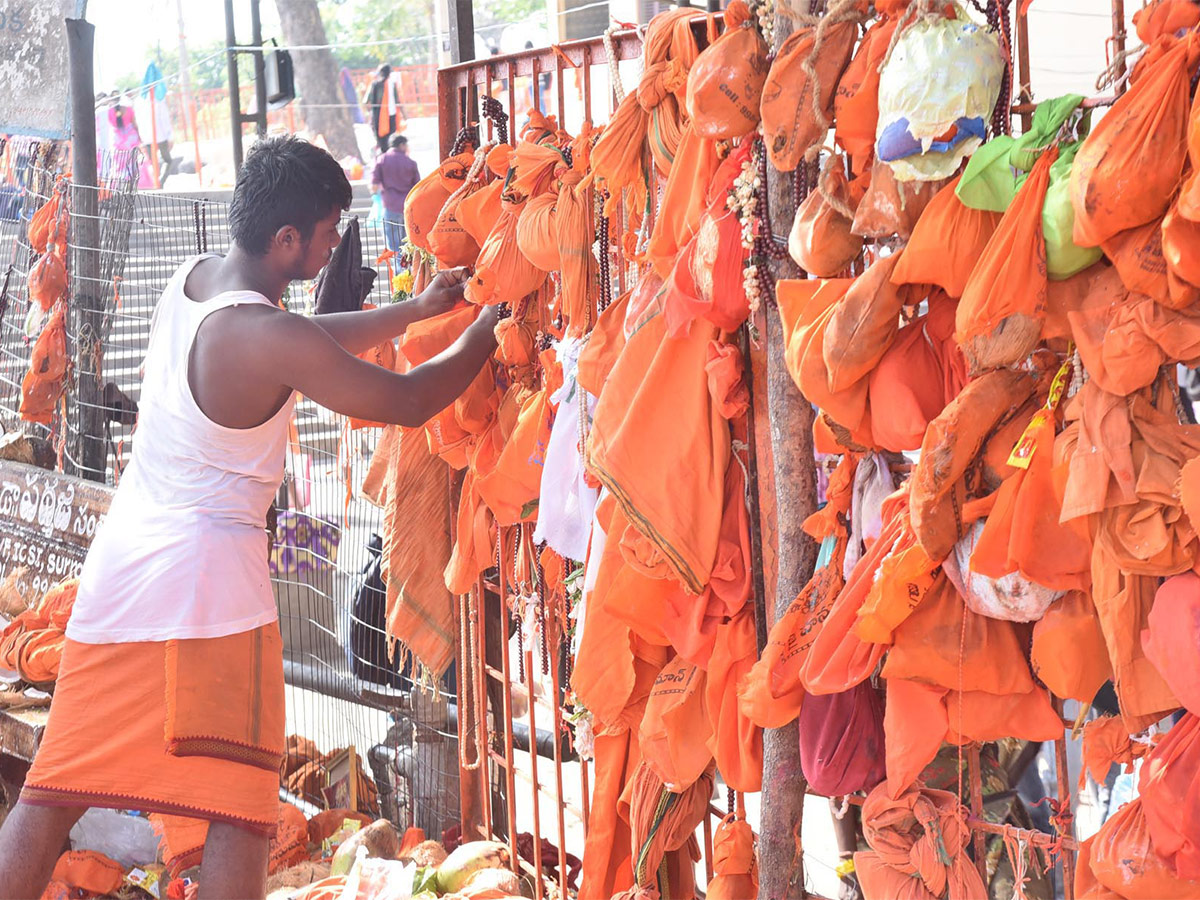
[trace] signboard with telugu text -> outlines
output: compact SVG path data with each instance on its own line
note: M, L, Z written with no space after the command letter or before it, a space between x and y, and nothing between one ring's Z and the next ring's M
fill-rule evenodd
M12 134L46 138L64 139L70 136L70 101L68 51L65 19L83 17L87 0L0 0L0 134Z
M78 576L95 533L109 507L113 490L107 486L13 462L0 462L0 582L13 570L24 570L17 587L24 596L40 597L51 586L62 580Z

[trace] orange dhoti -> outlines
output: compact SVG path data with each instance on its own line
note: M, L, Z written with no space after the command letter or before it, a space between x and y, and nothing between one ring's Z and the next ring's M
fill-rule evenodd
M22 802L39 805L133 809L160 814L168 865L176 870L198 863L208 822L227 822L260 834L275 835L279 803L279 770L284 747L285 722L282 641L276 622L257 629L219 638L109 644L84 644L67 639L46 730L21 794Z

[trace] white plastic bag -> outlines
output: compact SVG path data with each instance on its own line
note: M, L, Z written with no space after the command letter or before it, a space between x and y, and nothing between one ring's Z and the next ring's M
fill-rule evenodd
M967 607L978 614L997 619L1018 622L1032 622L1041 618L1052 603L1064 595L1066 591L1056 591L1034 583L1014 571L996 580L970 570L970 559L984 526L984 520L974 522L970 530L956 545L953 551L943 563L944 571L962 596Z
M879 110L876 138L876 158L889 163L898 181L934 181L954 176L962 160L980 146L999 95L1005 67L998 40L988 28L969 19L960 7L956 18L948 19L936 13L922 16L903 32L880 73ZM941 140L955 127L959 134L952 140Z
M538 517L534 535L535 542L546 542L552 550L565 558L578 561L586 558L598 491L587 484L580 447L581 398L585 403L589 422L597 400L585 391L582 399L576 378L582 341L569 337L556 345L558 359L563 369L564 381L562 386L551 398L557 409L546 451L542 473Z
M895 478L885 457L877 452L862 456L855 471L850 513L850 535L844 563L844 576L848 578L864 552L866 544L878 538L882 531L882 504L895 491Z
M92 808L86 811L71 829L69 836L72 849L79 851L90 850L100 853L120 863L125 867L144 866L154 863L158 855L159 839L148 818L110 809Z

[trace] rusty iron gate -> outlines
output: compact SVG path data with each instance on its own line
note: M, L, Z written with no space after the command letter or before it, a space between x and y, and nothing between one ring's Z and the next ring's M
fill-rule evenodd
M533 641L521 641L521 624L511 607L522 588L513 582L515 547L529 537L519 525L498 534L496 570L458 603L459 731L463 839L492 838L508 842L516 870L533 877L535 897L569 897L569 854L580 856L587 827L591 773L572 748L564 703L570 672L569 645L559 616L544 616L542 633ZM511 140L519 136L521 115L530 106L557 117L560 129L573 133L585 123L606 123L628 85L637 84L644 29L615 25L606 35L449 66L438 71L439 143L443 158L450 154L460 130L479 123L485 143L496 139L494 122L479 115L482 98L497 100L509 117ZM1077 721L1064 720L1064 736L1055 742L1058 794L1053 800L1055 834L985 821L979 745L963 748L969 816L977 862L986 881L984 842L989 835L1006 836L1038 850L1047 864L1060 867L1064 897L1072 900L1076 842L1071 824L1071 788L1067 776L1067 735L1082 728L1083 712ZM1028 14L1014 0L989 0L996 23L1003 22L1011 76L1010 122L1027 129L1035 106L1032 95ZM1111 0L1112 28L1105 48L1113 94L1086 98L1084 107L1107 107L1126 89L1126 14L1124 0ZM614 291L625 292L637 278L637 267L614 242L600 248L602 279L607 273ZM705 876L711 878L713 826L735 808L744 813L743 798L731 794L726 798L714 798L701 831ZM698 8L694 29L703 48L710 20ZM861 798L846 798L846 803L861 804ZM985 3L971 0L982 11Z

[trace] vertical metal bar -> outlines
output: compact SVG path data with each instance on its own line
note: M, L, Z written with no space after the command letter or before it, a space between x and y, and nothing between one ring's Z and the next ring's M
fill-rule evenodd
M476 609L476 658L472 661L475 668L473 674L476 680L476 695L479 711L477 726L479 746L484 757L487 761L484 790L486 812L485 825L489 831L494 829L494 818L492 785L491 736L489 729L489 698L488 681L486 668L487 652L487 636L486 623L488 606L486 589L480 596L480 602ZM491 712L493 716L496 712L493 706Z
M439 149L441 158L448 157L454 141L459 115L459 92L452 84L451 74L439 68L436 75L438 110Z
M475 678L476 662L469 656L469 645L464 641L456 641L456 659L460 685L459 689L457 722L460 745L460 761L468 744L474 744L477 766L474 770L467 770L460 766L460 805L463 840L471 838L480 839L488 837L488 826L482 808L488 793L486 773L491 769L487 745L480 742L478 722L470 723L467 711L473 706L477 714L482 709L486 712L486 703L482 701ZM459 620L459 634L466 634L472 625L469 619L462 621L463 610L461 602L456 608ZM475 610L481 608L483 595L482 583L478 582L473 589ZM474 695L469 702L466 696L468 692Z
M225 0L226 38L231 126L232 148L235 173L240 170L243 159L242 132L242 116L240 104L240 90L237 63L237 51L231 49L237 45L236 38L233 0Z
M1117 95L1123 94L1126 89L1126 81L1124 77L1127 67L1125 59L1126 43L1125 10L1123 0L1112 0L1112 31L1114 51L1119 61L1115 76L1117 85L1116 90Z
M510 58L505 64L508 107L510 136L514 146L519 136L520 129L516 101L516 90L515 86L516 76L516 68L514 63Z
M474 42L475 32L472 0L449 0L448 5L451 60L455 64L473 60L475 56L475 46Z
M547 636L548 645L553 649L550 667L552 679L554 755L556 791L559 802L557 818L558 832L558 864L560 897L568 897L566 854L565 805L562 748L563 721L562 716L562 692L559 666L564 650L564 637L559 630L559 617L554 615L547 617L554 621L553 637ZM548 621L542 627L549 627Z
M252 44L256 49L252 52L255 75L255 115L256 131L259 137L264 137L267 132L267 101L265 75L265 56L262 48L263 44L260 9L261 0L251 0L250 7L251 14Z
M530 764L532 781L534 866L536 875L535 900L542 900L545 892L541 854L540 799L540 784L538 770L537 729L536 730L533 652L532 647L526 647L524 653L525 685L528 696L528 709L530 744ZM522 623L518 620L518 628L522 627ZM557 734L554 742L558 743Z
M970 795L970 804L973 817L977 820L983 820L983 805L981 775L980 754L979 745L972 743L968 750L968 776ZM985 842L982 830L972 828L976 865L985 884L987 880Z
M590 819L590 762L581 759L581 780L582 796L583 828L584 834L586 839L588 831Z
M1033 95L1031 81L1031 69L1029 43L1028 17L1018 8L1016 13L1017 19L1017 28L1018 62L1019 80L1018 89L1015 93L1016 97L1016 102L1021 104L1032 103ZM1031 112L1022 112L1021 117L1023 133L1031 128L1032 116Z
M504 529L497 526L497 539L499 551L497 555L500 608L503 683L502 687L504 727L505 779L507 794L507 809L508 839L514 869L519 872L519 860L516 829L514 748L511 687L512 679L509 644L509 607L507 601L506 571L509 567L504 552ZM531 736L531 745L536 753L536 731Z
M78 413L78 446L73 449L76 455L78 471L74 473L91 480L104 481L106 476L107 452L103 420L100 351L104 301L100 279L100 227L98 217L98 182L93 69L94 25L82 19L66 19L72 122L72 184L70 201L71 287L71 302L68 311L76 336L75 361L78 378L75 400Z
M713 854L712 850L713 842L712 815L710 809L706 809L703 819L703 846L706 877L706 882L712 882L714 873L713 870Z
M1071 789L1065 738L1061 735L1055 742L1057 787L1059 810L1069 812L1071 807ZM1064 850L1061 855L1064 896L1065 900L1074 900L1075 859L1072 851ZM1062 719L1063 704L1061 699L1055 698L1054 705L1057 713ZM1074 833L1065 836L1069 838L1074 837ZM1068 817L1065 821L1074 821Z
M592 87L591 72L593 63L591 45L584 46L582 73L584 111L585 121L592 122Z
M531 85L532 107L540 112L542 107L541 100L541 88L540 81L541 67L539 58L535 56L531 61L532 67ZM564 127L560 119L559 128Z
M555 69L554 73L556 92L556 107L560 126L563 130L567 130L567 122L565 106L565 99L564 82L565 70L561 58L556 53L555 58Z

